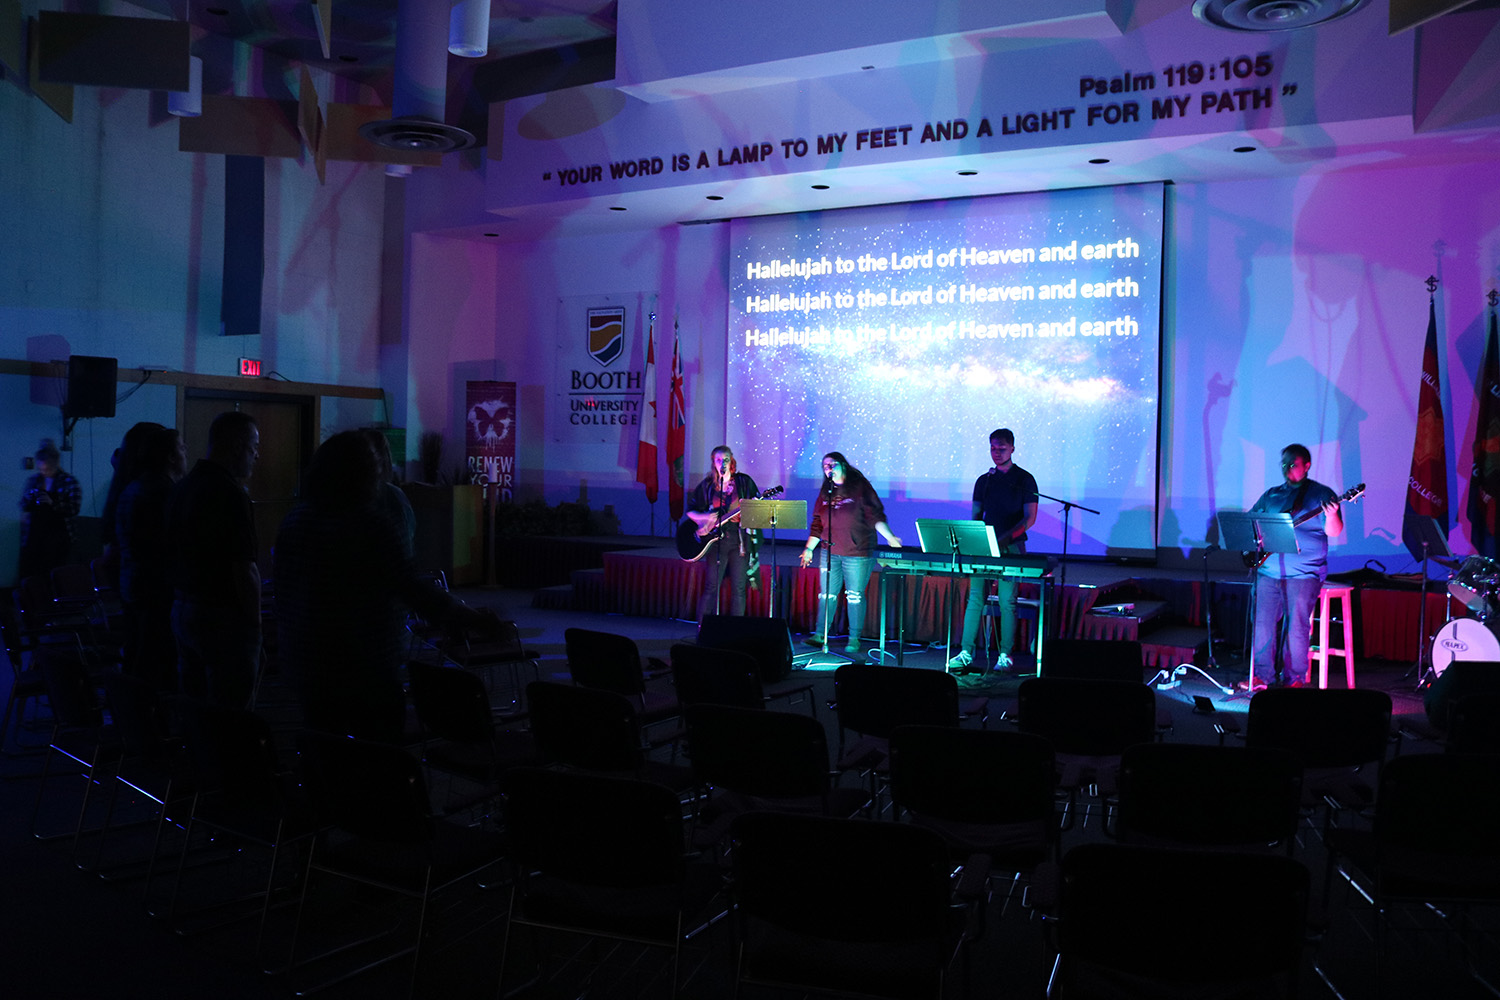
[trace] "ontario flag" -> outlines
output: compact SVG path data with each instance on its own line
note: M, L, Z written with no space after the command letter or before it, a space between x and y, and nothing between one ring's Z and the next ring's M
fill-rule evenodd
M1500 335L1497 331L1496 312L1491 308L1476 404L1476 419L1470 485L1467 512L1471 527L1471 542L1478 553L1493 559L1497 558L1497 527L1497 509L1500 505Z
M1419 390L1416 430L1403 519L1403 542L1416 559L1424 558L1423 540L1428 542L1428 552L1438 551L1440 546L1445 546L1449 527L1444 414L1441 399L1435 304L1435 298L1429 298L1429 317Z
M638 443L637 472L637 481L645 486L648 503L655 504L659 493L657 434L657 385L654 356L654 327L655 313L652 312L648 324L647 351L644 378L644 394Z
M684 463L686 418L685 409L683 369L681 358L679 325L674 317L674 338L670 384L667 456L669 475L669 514L674 522L682 517L684 508Z

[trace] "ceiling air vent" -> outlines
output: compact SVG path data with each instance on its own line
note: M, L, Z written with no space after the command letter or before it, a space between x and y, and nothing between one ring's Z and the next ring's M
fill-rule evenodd
M1205 23L1230 30L1264 32L1299 29L1319 25L1348 15L1366 5L1367 0L1195 0L1192 10L1195 17Z

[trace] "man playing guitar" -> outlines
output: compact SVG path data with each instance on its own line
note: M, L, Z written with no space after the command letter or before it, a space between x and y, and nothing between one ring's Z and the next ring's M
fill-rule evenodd
M742 500L754 498L758 492L755 482L748 474L738 472L734 456L728 445L720 445L712 451L712 472L697 485L687 500L684 513L697 527L699 537L707 536L717 528L721 531L721 537L705 561L704 586L699 598L698 615L701 622L704 615L718 611L720 584L727 572L731 581L730 615L744 615L746 604L747 575L752 541L749 531L740 527L737 519L729 520L739 511Z
M1311 454L1302 444L1290 444L1281 451L1283 483L1264 492L1250 512L1293 514L1299 552L1270 554L1259 567L1256 581L1252 679L1246 686L1252 691L1275 683L1277 651L1281 654L1281 681L1284 686L1301 687L1308 678L1312 608L1327 574L1328 535L1341 535L1344 529L1339 498L1331 488L1310 479ZM1285 621L1283 641L1277 642L1284 617Z

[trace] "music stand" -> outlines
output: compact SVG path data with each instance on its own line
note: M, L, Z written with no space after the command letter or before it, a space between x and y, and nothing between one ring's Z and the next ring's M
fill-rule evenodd
M805 500L760 499L742 501L740 521L743 528L770 531L773 570L768 617L778 617L778 601L779 571L777 558L776 529L783 524L802 525L807 523L807 506Z
M1220 511L1217 517L1224 549L1246 553L1285 554L1300 552L1295 533L1293 514L1288 513L1242 512ZM1253 612L1247 689L1254 690L1255 643L1253 625L1255 618ZM1256 586L1252 586L1252 609L1255 603Z
M969 519L943 519L917 518L916 525L923 552L950 555L950 568L957 573L960 556L999 557L1000 551L994 527L981 521ZM951 594L946 602L944 650L951 654L953 599ZM971 578L969 586L987 587L987 581L982 578L976 580ZM986 647L986 662L989 654Z

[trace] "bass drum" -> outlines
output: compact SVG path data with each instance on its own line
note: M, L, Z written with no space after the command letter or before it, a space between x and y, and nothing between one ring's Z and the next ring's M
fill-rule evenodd
M1500 661L1500 639L1485 624L1473 619L1464 618L1450 621L1435 635L1431 650L1431 662L1435 676L1440 676L1450 663L1457 660L1470 661Z

